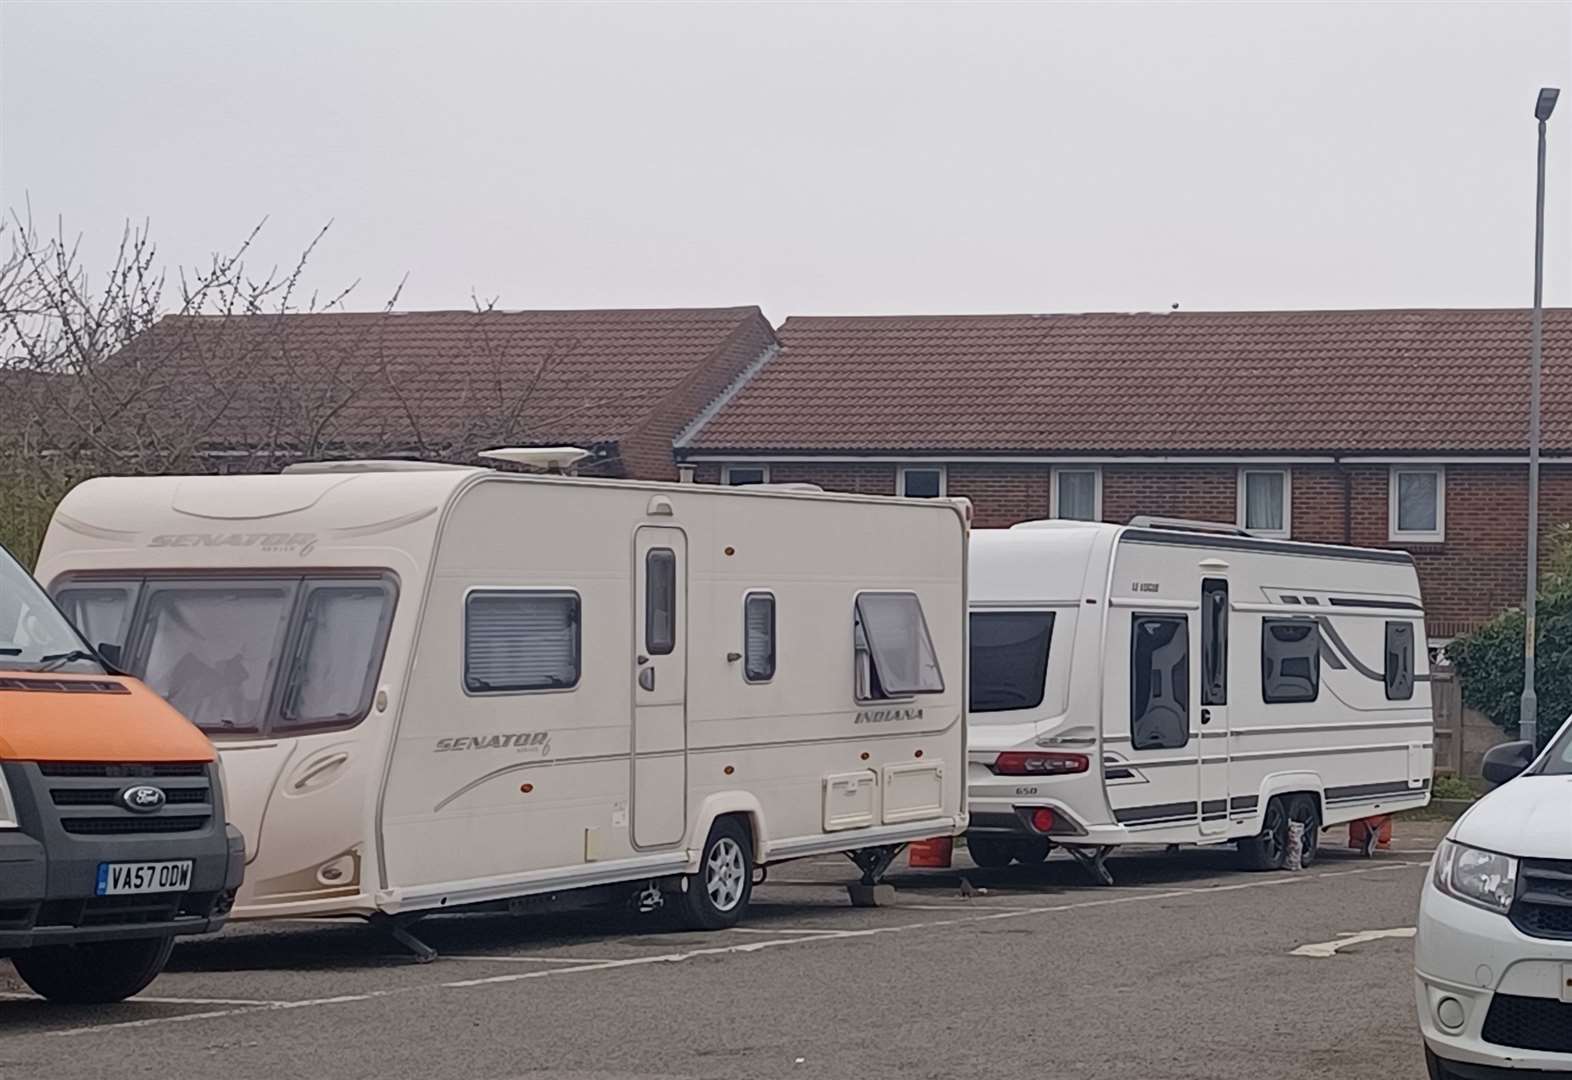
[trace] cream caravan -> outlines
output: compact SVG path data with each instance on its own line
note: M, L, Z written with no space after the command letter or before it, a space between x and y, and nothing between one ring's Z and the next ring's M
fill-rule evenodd
M798 489L622 482L415 463L343 463L292 467L279 476L96 478L74 489L59 506L40 558L39 577L91 637L198 723L219 746L249 863L236 918L347 914L403 920L432 911L596 887L678 908L693 925L726 926L742 915L759 865L827 852L857 852L864 871L877 874L904 842L963 829L967 505L962 501L858 497Z
M1413 560L1404 552L1256 539L1230 527L1139 518L1132 526L1056 521L974 532L971 547L970 854L982 866L1036 860L1061 845L1109 881L1102 860L1113 846L1131 843L1236 843L1250 864L1264 869L1283 865L1291 820L1303 824L1307 861L1321 827L1427 804L1432 760L1433 724L1423 608Z

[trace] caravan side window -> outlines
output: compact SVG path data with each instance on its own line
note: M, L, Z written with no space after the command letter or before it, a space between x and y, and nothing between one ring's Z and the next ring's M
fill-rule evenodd
M775 597L769 592L751 592L744 599L744 679L750 683L763 683L772 680L776 670L776 630Z
M55 603L94 649L111 646L112 655L105 657L113 662L122 657L139 588L138 583L96 582L72 584L56 590Z
M1413 624L1405 622L1389 621L1385 623L1385 690L1387 700L1409 700L1413 697L1415 678L1415 641Z
M1132 619L1131 656L1131 733L1133 749L1179 748L1187 744L1189 736L1189 637L1187 616L1179 615L1138 615Z
M464 638L464 687L469 694L512 693L572 688L578 684L581 670L580 596L568 591L498 590L472 592L466 599Z
M1229 598L1227 581L1220 579L1205 579L1202 584L1201 665L1202 684L1201 705L1206 706L1222 706L1227 704L1228 638Z
M857 701L875 701L944 691L943 677L918 597L914 593L894 592L866 592L858 595L854 607L854 649L855 695Z
M674 651L676 636L676 555L670 548L652 548L646 554L645 638L646 650L652 655L669 655Z
M1319 634L1314 620L1302 618L1264 618L1262 626L1262 694L1265 703L1299 703L1315 701L1318 696L1320 668Z

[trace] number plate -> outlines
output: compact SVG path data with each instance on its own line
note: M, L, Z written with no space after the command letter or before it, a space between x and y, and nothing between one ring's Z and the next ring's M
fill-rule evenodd
M99 863L96 891L99 895L143 894L186 891L190 888L193 864L191 860L169 862L123 863Z

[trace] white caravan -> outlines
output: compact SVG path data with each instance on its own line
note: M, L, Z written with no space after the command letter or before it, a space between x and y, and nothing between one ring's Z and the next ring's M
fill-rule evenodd
M1424 619L1416 571L1407 553L1260 539L1229 527L1139 518L1131 526L1055 521L973 532L971 552L970 824L968 844L973 860L988 867L1042 859L1053 845L1067 848L1103 881L1111 881L1102 861L1117 844L1235 843L1253 866L1273 869L1286 860L1290 820L1304 824L1304 855L1312 859L1319 828L1427 804L1432 764L1433 723Z
M281 475L91 479L61 502L46 538L37 574L90 639L197 722L221 749L233 819L245 836L248 867L235 918L353 914L401 924L423 913L503 900L519 911L562 891L617 885L616 894L675 906L695 926L728 926L743 913L757 867L801 856L851 851L870 884L905 842L964 829L967 503L826 494L815 489L636 483L415 463L346 463L290 467Z

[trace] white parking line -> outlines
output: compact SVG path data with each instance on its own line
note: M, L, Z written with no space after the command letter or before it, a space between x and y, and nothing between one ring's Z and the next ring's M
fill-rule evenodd
M1326 879L1365 875L1422 867L1426 863L1390 861L1344 870L1287 874L1272 878L1258 878L1233 884L1180 887L1031 907L1004 909L981 907L963 916L894 925L803 934L726 946L718 946L614 960L585 960L503 975L420 985L353 995L232 1008L167 1017L156 1017L47 1032L51 1037L66 1037L279 1010L359 1002L436 990L462 990L509 984L519 981L669 963L680 963L699 958L751 953L778 947L825 944L1021 918L1026 916L1058 913L1222 893L1298 885Z
M790 934L815 935L836 935L844 932L836 929L812 928L762 928L738 926L727 928L728 932L761 935Z
M1341 948L1378 940L1398 938L1413 938L1416 934L1416 927L1402 927L1392 929L1364 931L1344 934L1334 941L1303 945L1291 951L1289 955L1317 958L1332 958Z
M270 1006L285 1004L278 1000L255 999L179 997L168 997L144 995L138 995L130 1000L140 1003L180 1005ZM41 996L28 993L6 992L0 994L0 999L18 1001L45 1001Z
M558 964L610 963L615 961L607 959L571 957L555 957L520 955L487 955L481 954L459 955L442 953L440 959L457 961L474 962L529 963Z

